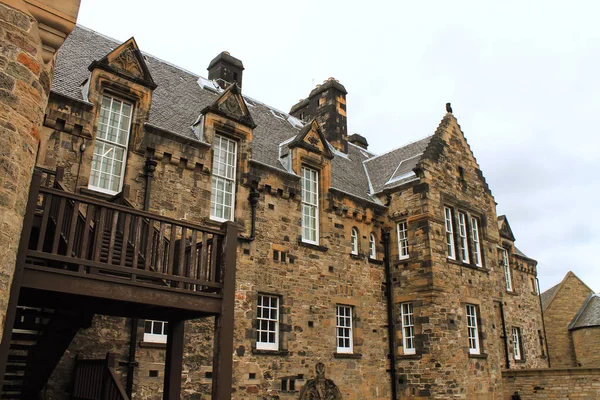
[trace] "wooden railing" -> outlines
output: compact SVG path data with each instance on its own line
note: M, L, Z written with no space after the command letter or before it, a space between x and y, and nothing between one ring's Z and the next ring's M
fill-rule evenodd
M119 380L114 371L116 363L114 354L108 353L106 359L96 360L87 360L76 358L75 364L72 393L72 400L129 400Z
M31 189L30 201L36 201L35 210L36 221L32 224L25 265L37 268L57 268L89 276L119 278L140 284L154 285L166 288L201 294L221 295L223 285L224 263L223 248L226 230L214 229L164 217L125 206L67 192L55 184L48 187L40 177L52 175L45 171L36 171Z

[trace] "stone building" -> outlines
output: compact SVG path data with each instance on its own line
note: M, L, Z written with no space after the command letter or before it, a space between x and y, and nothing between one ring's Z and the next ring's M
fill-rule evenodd
M32 200L33 238L23 242L29 276L77 276L86 286L66 287L83 300L91 278L103 284L104 289L92 288L99 300L85 301L77 316L82 321L70 333L44 389L48 400L67 398L83 388L83 372L110 353L105 365L121 396L150 399L168 398L181 375L181 398L218 398L229 363L233 399L279 399L502 398L502 370L548 367L537 281L537 262L518 250L506 216L497 217L494 197L454 115L448 111L431 135L378 156L369 151L366 137L347 134L346 87L331 77L285 113L242 94L243 63L224 51L209 64L208 80L142 52L133 38L123 43L78 26L59 51L36 163L46 187L39 190L44 196L68 200L56 203ZM16 306L23 316L66 304L52 298L42 278L24 283L21 295L29 301ZM214 245L235 249L235 286L217 281L221 255ZM143 307L127 292L160 286ZM179 305L170 296L187 291L203 292L200 299L185 297ZM229 314L234 318L229 342L224 322ZM78 239L95 242L77 253ZM176 364L178 352L183 360L179 370ZM49 225L56 233L43 236ZM232 303L224 301L231 289Z
M543 315L547 333L548 347L551 365L555 368L582 367L600 367L600 296L594 292L570 270L560 283L542 293L541 298L543 306Z

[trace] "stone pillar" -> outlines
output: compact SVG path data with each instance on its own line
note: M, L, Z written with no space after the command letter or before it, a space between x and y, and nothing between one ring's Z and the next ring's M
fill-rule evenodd
M51 85L55 53L74 26L79 6L79 0L66 0L59 2L49 0L32 2L20 0L0 0L0 322L0 338L3 333L10 291L28 194L39 143L39 128L42 123Z

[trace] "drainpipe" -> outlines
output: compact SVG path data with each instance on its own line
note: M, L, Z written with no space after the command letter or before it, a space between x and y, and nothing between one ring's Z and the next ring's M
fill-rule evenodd
M536 277L537 291L538 295L541 313L542 319L542 324L544 336L544 346L546 349L546 353L548 364L548 368L551 368L550 353L549 355L547 340L546 333L546 329L544 317L544 313L543 306L541 298L541 294L539 280L536 275Z
M251 232L249 237L240 237L240 239L250 242L254 241L255 237L256 221L256 208L260 195L260 194L255 186L251 186L249 195L248 200L250 204L251 208Z
M381 232L382 236L382 240L384 247L384 264L386 279L387 306L388 328L388 336L390 359L391 391L392 400L397 400L396 371L395 330L395 327L393 315L393 304L392 281L390 261L390 233L382 228Z
M510 370L510 362L508 348L508 340L506 328L505 317L503 305L503 301L500 301L499 306L500 304L500 309L502 325L504 340L505 359L506 363L506 368Z
M131 326L130 334L129 355L127 366L128 368L126 384L126 392L130 399L132 398L133 388L133 381L134 369L139 365L136 361L137 332L139 323L139 319L131 318L130 322ZM144 175L146 178L146 183L144 201L144 211L148 211L150 206L150 201L152 181L154 176L154 172L158 163L147 156L144 166Z

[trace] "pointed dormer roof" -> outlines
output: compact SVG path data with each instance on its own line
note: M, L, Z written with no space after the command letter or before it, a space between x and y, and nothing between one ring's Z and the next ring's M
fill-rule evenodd
M316 119L313 118L310 122L305 125L296 136L288 145L289 148L302 147L312 152L319 153L332 160L334 156Z
M157 86L152 77L141 52L134 38L132 37L114 49L99 60L92 62L88 68L91 71L96 68L100 68L126 79L133 81L154 90Z
M500 236L513 242L515 241L515 238L511 228L505 215L503 215L498 217L498 228L500 232Z
M247 105L243 97L239 88L236 84L230 84L224 92L209 106L203 109L200 113L205 114L211 112L229 118L253 129L257 126L254 122Z

